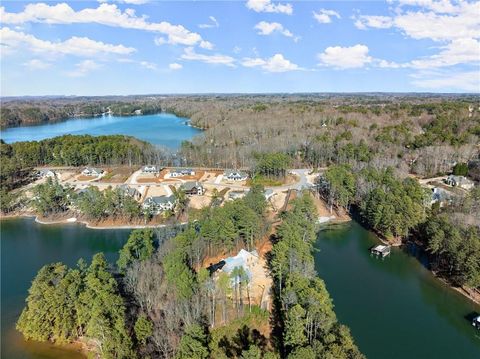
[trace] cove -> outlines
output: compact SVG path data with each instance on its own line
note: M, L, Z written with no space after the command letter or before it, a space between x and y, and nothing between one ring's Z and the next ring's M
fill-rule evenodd
M132 136L156 145L164 146L174 150L178 149L184 140L189 140L195 135L202 131L188 125L189 120L186 118L178 117L172 114L164 113L160 114L131 116L120 116L106 115L97 117L85 118L75 118L60 122L29 126L24 126L8 128L1 131L1 138L7 143L22 141L35 141L67 134L78 135L110 135L119 134Z
M391 255L383 260L371 256L368 249L379 242L378 238L354 221L349 224L329 227L319 232L315 256L315 267L320 277L324 280L335 305L334 309L340 322L348 325L359 348L370 359L431 358L442 359L458 358L467 359L480 358L480 332L472 327L468 319L472 312L480 312L480 307L450 288L432 275L417 259L405 253L402 249L394 248Z
M130 230L93 230L79 224L59 225L44 225L36 223L33 218L6 219L0 222L1 268L1 358L16 359L70 359L85 358L80 353L46 343L28 342L15 330L15 324L24 306L31 282L40 268L47 263L61 262L73 267L81 257L89 262L95 253L103 252L108 260L112 263L118 258L118 252L128 238Z

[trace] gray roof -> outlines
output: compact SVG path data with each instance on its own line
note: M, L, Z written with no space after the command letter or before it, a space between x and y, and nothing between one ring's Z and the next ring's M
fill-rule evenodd
M169 196L155 196L149 197L148 196L147 201L151 201L157 204L162 204L170 202L173 203L175 202L175 196L173 195Z
M191 182L186 182L182 184L181 188L187 191L190 191L195 188L202 187L204 187L197 181L189 181Z
M125 192L127 194L133 196L139 193L137 189L129 186L127 184L123 184L118 187L118 188Z

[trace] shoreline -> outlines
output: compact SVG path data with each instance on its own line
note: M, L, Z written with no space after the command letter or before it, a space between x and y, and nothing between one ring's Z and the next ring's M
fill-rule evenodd
M84 220L80 220L75 217L65 218L59 219L47 220L35 214L31 213L22 213L18 214L0 215L0 221L5 220L21 218L33 218L36 223L44 225L64 225L77 224L82 225L89 229L101 230L118 229L133 229L156 228L162 228L167 227L171 224L147 224L143 225L139 224L122 224L100 225L95 225L88 221ZM181 222L180 225L184 225L189 222Z
M94 225L87 221L83 220L79 220L75 217L73 217L47 221L32 213L15 213L17 214L0 215L0 224L2 220L21 218L32 218L33 216L35 222L44 225L62 225L77 224L84 225L87 229L102 230L127 229L159 228L163 228L169 226L168 224L147 225L131 224ZM480 305L480 296L477 298L462 287L457 287L453 285L446 279L438 275L433 270L426 268L435 278L473 303ZM320 230L327 229L328 226L333 225L338 225L348 223L354 220L349 216L342 216L319 224ZM379 241L384 244L390 245L397 248L401 248L405 243L396 244L394 245L383 239L375 233L373 232ZM181 222L180 225L184 225L189 222ZM75 222L70 219L75 218Z

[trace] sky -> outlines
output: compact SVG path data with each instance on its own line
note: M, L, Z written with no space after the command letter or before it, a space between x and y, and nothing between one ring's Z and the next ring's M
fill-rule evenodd
M0 7L0 96L49 95L113 95L193 93L389 92L480 92L480 1L428 0L348 1L285 1L263 0L231 1L183 1L115 0L54 2L2 1Z

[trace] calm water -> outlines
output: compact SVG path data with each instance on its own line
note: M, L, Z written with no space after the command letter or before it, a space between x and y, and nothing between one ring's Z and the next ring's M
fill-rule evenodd
M320 276L324 279L335 304L335 311L340 321L349 326L360 349L370 359L425 358L446 359L456 358L467 359L480 358L480 332L474 329L466 318L475 312L480 312L480 307L475 305L437 280L414 258L397 249L393 251L390 257L383 260L370 256L368 249L378 242L373 235L355 223L320 232L316 247L321 251L315 254L316 268Z
M80 354L46 344L33 342L25 342L15 328L15 323L24 305L31 282L38 271L45 264L60 261L73 267L81 257L89 261L96 252L103 252L109 261L115 261L118 255L118 251L127 240L130 230L92 230L78 224L64 225L40 225L30 219L24 219L5 220L0 222L1 272L1 358L10 359L23 359L84 358Z
M66 134L78 135L82 134L97 135L107 135L118 134L129 135L149 142L156 145L160 145L175 149L179 148L182 141L190 139L201 131L185 124L189 119L174 116L176 115L163 113L161 114L121 117L117 116L103 116L90 118L72 119L62 122L32 126L26 126L9 128L1 131L1 138L8 143L23 141L41 140Z

